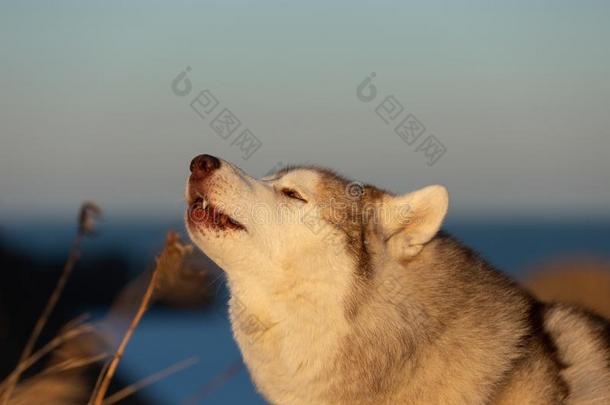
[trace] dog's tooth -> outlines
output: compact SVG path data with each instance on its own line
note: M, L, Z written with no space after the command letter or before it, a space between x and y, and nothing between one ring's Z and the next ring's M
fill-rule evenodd
M203 210L204 209L208 206L208 201L205 198L203 199L202 200L201 206Z

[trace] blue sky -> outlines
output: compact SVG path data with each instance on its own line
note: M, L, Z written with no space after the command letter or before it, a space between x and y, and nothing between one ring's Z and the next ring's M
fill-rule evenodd
M399 192L438 182L449 186L454 215L607 216L610 203L610 116L610 5L606 2L412 2L143 2L18 2L0 2L0 218L71 216L82 199L94 199L115 215L167 218L179 216L188 163L194 155L205 152L230 160L260 176L278 163L308 162L334 167L349 176ZM263 144L247 161L239 149L210 129L210 117L202 120L188 105L198 92L208 88ZM437 163L429 167L423 154L404 142L375 114L375 107L390 94L448 149ZM373 71L379 99L366 104L356 98L356 86ZM181 98L171 91L171 81L189 65L193 91Z

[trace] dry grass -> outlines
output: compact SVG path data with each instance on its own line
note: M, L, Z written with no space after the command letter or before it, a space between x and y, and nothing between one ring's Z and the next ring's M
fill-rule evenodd
M116 371L129 341L143 316L150 304L155 286L157 274L158 274L156 270L152 274L151 280L136 314L132 320L130 325L126 333L121 341L117 350L114 354L111 361L108 366L104 368L99 380L100 382L93 391L89 404L97 405L101 405L108 390L112 379Z
M86 236L94 232L95 224L95 218L101 214L100 208L94 202L85 202L81 207L78 219L78 231L61 275L55 288L52 293L27 342L18 361L18 365L14 371L3 384L4 387L0 401L0 404L7 405L23 371L36 361L30 361L30 357L39 337L58 302L69 278L80 255L80 247L82 239Z
M163 250L156 260L156 266L152 273L142 275L123 290L113 305L109 314L104 320L94 323L84 322L88 319L83 316L67 324L58 335L35 351L37 341L57 303L80 255L80 245L83 238L95 231L95 217L101 212L95 203L84 203L79 214L78 232L60 278L33 330L25 346L18 363L13 372L0 383L0 405L41 403L53 405L83 404L89 396L89 403L93 405L111 405L131 395L140 389L172 374L191 366L197 361L193 358L187 359L106 397L111 382L130 339L149 306L156 298L180 295L176 290L187 283L181 278L188 277L191 281L194 274L191 264L187 264L192 254L192 247L181 242L176 233L169 231ZM110 358L109 362L102 369L95 387L92 391L83 371L89 366ZM21 375L33 365L47 357L51 357L44 369L39 373L20 382ZM118 339L111 330L122 324L126 315L135 312L117 347L115 343Z
M90 399L89 404L94 405L102 405L111 382L130 339L153 299L153 295L157 290L162 291L165 285L173 285L172 281L176 279L180 273L186 256L192 253L192 246L182 244L178 236L175 232L170 232L166 239L165 248L157 259L157 263L155 269L152 273L146 290L134 317L133 317L129 326L110 362L107 368L104 368L99 380L101 382L96 387L93 392Z
M243 363L240 358L234 361L223 370L206 383L195 393L182 402L183 405L195 405L199 403L212 392L218 389L231 379L236 376L238 372L242 369Z
M546 302L564 302L578 305L610 320L610 263L587 257L558 260L535 268L524 278L524 285L539 299Z
M104 320L92 324L85 315L67 323L55 337L36 350L37 342L60 298L67 282L80 256L80 248L83 238L95 231L95 217L101 212L95 203L84 203L80 210L77 234L58 282L34 327L15 368L0 384L0 405L25 405L36 404L59 405L82 404L89 398L88 405L113 405L145 387L195 364L196 358L186 359L109 395L108 391L130 339L153 301L164 300L186 305L208 299L203 288L206 275L192 255L193 246L183 244L174 232L168 233L163 250L157 258L153 272L143 274L124 288L118 296ZM579 305L610 319L610 263L586 258L557 261L541 266L528 273L524 285L541 300L567 302ZM243 365L240 360L236 360L203 385L200 390L186 399L185 404L197 403L236 375ZM87 367L107 361L99 374L97 382L92 389L83 372ZM44 369L37 374L20 381L24 372L47 357L51 358ZM115 333L123 328L124 333Z
M128 386L106 398L103 403L103 405L112 405L124 399L140 390L165 378L171 375L194 365L199 361L197 357L192 357L176 363L169 367L145 378L133 384Z

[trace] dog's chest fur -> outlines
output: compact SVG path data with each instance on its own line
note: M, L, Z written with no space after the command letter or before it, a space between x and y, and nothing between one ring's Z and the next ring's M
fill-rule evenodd
M430 186L398 197L368 185L353 195L347 181L327 171L301 168L279 173L277 178L258 182L223 162L214 176L216 183L192 186L207 189L210 204L221 200L235 205L266 202L277 208L288 206L261 222L236 209L235 214L244 226L236 233L210 233L191 223L190 233L199 244L227 273L231 293L230 314L233 331L256 386L270 403L283 405L488 404L583 404L610 403L609 341L604 340L610 333L608 324L575 309L541 304L453 238L439 230L448 208L448 194L443 186Z
M338 350L337 345L337 336L345 331L347 326L339 314L333 314L332 309L313 301L313 297L306 297L294 291L294 298L286 302L280 297L270 298L253 293L249 288L246 294L232 294L229 311L234 335L247 365L258 388L266 397L276 403L286 404L295 403L321 403L320 399L326 396L332 382L329 375L330 367ZM321 308L325 308L324 313L319 312Z
M421 265L414 263L398 270L409 276L401 279L403 294L397 303L391 302L361 286L353 289L351 298L358 310L348 314L333 313L330 306L302 299L297 292L293 299L268 301L262 296L234 288L230 311L234 333L246 363L259 390L274 404L484 404L488 403L507 404L517 403L548 404L562 403L569 395L570 374L562 370L553 336L543 331L546 315L535 313L527 296L498 274L485 268L485 264L462 250L451 253L452 262L439 261L436 250L457 249L453 241L440 238L421 253ZM594 377L601 381L609 375L603 369ZM262 329L253 331L253 320ZM586 333L582 332L578 339L587 339ZM593 345L597 345L597 339L589 337ZM599 356L592 351L588 356Z

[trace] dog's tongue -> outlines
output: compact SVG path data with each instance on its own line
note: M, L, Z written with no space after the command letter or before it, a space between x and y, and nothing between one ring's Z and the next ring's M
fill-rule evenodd
M191 210L191 214L192 218L196 221L204 221L207 217L207 213L205 209L200 205L197 205Z
M223 213L205 200L196 202L190 207L190 211L189 215L192 221L207 226L223 230L226 229L245 229L242 225L227 215Z
M226 225L228 221L228 217L226 215L220 214L219 215L219 221L220 225L224 226Z
M214 209L214 207L204 202L201 204L197 204L192 207L191 212L191 216L194 221L201 223L205 223L209 225L214 225L222 227L226 226L231 222L228 216Z

